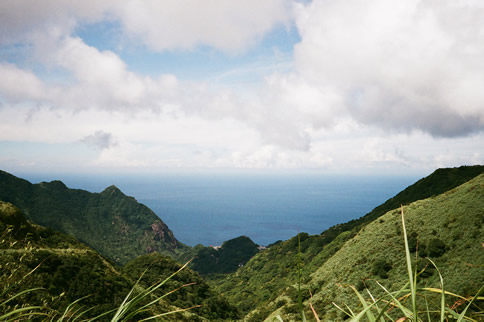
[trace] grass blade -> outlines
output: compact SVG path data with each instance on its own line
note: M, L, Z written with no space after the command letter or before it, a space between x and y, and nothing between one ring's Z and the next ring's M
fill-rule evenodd
M444 283L443 278L440 272L440 271L436 265L431 259L427 258L436 269L438 273L440 281L441 295L441 302L440 317L440 321L443 322L445 321L445 298Z
M481 292L483 291L484 287L483 285L478 291L477 293L472 299L469 303L461 313L458 318L457 321L458 322L462 321L464 319L466 312L468 309L472 304L478 297Z
M351 288L356 294L362 305L363 305L364 311L367 316L368 320L372 322L377 320L375 318L375 317L369 308L377 303L375 302L369 306L365 299L363 297L354 286L350 286Z
M407 234L406 229L404 217L403 205L401 205L401 216L404 239L405 251L407 265L407 269L410 287L412 305L413 319L418 322L418 315L416 303L416 279L414 279L414 274L412 269L411 258L408 242Z

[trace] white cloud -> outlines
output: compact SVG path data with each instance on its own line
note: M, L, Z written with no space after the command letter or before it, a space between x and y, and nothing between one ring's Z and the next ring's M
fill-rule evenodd
M117 145L117 143L112 134L102 131L96 131L96 132L81 139L81 142L86 144L97 149L101 149L102 150L110 148Z
M139 37L151 48L159 51L174 49L192 49L200 45L205 45L231 52L242 52L259 40L276 25L289 23L289 1L281 0L267 0L263 1L253 0L238 2L219 0L209 0L201 2L196 0L175 0L161 1L151 0L142 2L134 1L129 1L123 6L117 6L114 11L119 16L125 30L133 37Z
M295 65L300 75L312 84L325 90L328 86L344 98L348 114L360 122L379 126L388 129L408 131L419 129L436 136L450 137L469 134L484 129L484 91L478 89L484 88L484 59L484 5L478 1L391 1L381 0L315 1L306 6L298 5L296 21L302 40L295 48Z
M201 2L196 0L169 0L123 1L103 0L94 2L77 0L71 1L48 0L34 3L26 0L7 0L0 3L0 44L10 44L29 40L33 34L54 33L68 35L78 26L107 20L119 22L126 36L139 41L155 51L182 49L192 49L201 45L209 46L229 52L242 52L259 40L276 25L290 23L290 0L276 0L232 2L221 0L210 0Z
M6 101L14 103L22 102L30 100L40 102L52 99L58 91L54 88L50 88L44 84L45 83L33 73L16 67L15 65L7 63L2 63L0 60L0 96Z
M106 17L109 8L117 3L117 1L104 0L95 2L78 0L69 1L49 0L33 3L27 0L6 0L0 2L0 44L4 45L25 43L30 41L33 34L54 33L68 35L81 21L85 23L90 23L99 21Z

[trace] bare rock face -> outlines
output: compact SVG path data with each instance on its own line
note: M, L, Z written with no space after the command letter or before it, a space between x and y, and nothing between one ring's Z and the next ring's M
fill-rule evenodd
M176 248L179 244L171 230L170 230L166 224L161 221L155 221L151 226L154 235L153 239L156 241L161 241L171 245L175 248Z

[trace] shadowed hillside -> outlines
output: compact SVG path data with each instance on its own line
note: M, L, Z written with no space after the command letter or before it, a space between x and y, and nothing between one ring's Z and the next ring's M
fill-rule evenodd
M92 193L82 190L67 188L61 181L43 182L36 185L0 170L0 200L10 202L20 208L30 220L36 223L74 236L116 262L122 264L140 255L157 251L174 257L188 248L177 240L165 223L152 211L147 207L137 202L134 198L126 196L116 186L110 186L100 193Z
M11 204L0 202L0 271L1 297L5 299L13 296L22 290L41 286L42 290L26 294L13 301L6 307L0 308L4 312L10 310L16 305L36 305L45 306L52 310L60 311L77 299L88 296L82 303L89 307L97 307L91 311L90 316L94 316L103 312L114 308L121 303L131 286L129 280L124 277L114 268L112 264L90 248L78 242L72 237L29 223L18 209Z
M224 274L234 272L240 267L244 265L259 251L258 246L249 238L245 236L241 236L224 242L220 248L206 247L199 245L194 247L195 256L193 262L192 268L203 275L214 274Z
M15 309L35 305L38 309L26 311L40 312L39 320L57 320L69 305L82 298L73 308L79 312L87 311L82 318L94 317L118 308L141 275L142 277L135 289L136 294L165 279L180 269L181 265L170 258L157 254L144 255L131 261L120 270L94 250L80 243L72 237L37 225L31 224L16 207L11 204L0 201L0 317ZM184 321L202 321L206 319L235 319L239 312L202 280L198 274L186 267L162 286L155 295L160 296L172 291L177 290L162 300L157 301L145 312L139 316L145 318L158 314L196 306L200 306L189 311L166 316L163 320ZM40 288L17 297L24 290ZM109 320L114 311L99 320ZM149 297L138 306L150 302L154 297ZM1 304L8 300L8 305Z

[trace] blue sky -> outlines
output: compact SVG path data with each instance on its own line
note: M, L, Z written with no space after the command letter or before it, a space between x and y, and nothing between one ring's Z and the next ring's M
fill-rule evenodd
M35 2L19 0L0 2L0 169L15 172L106 172L157 173L212 170L315 171L327 173L426 173L436 168L484 163L484 5L479 1L389 1L385 0L309 1L278 0L233 2L211 0L206 2L169 0L140 2L103 0L95 2L46 0Z
M228 53L213 47L201 44L187 50L173 49L160 52L152 50L143 43L123 41L121 26L115 22L98 22L100 23L81 25L75 29L74 34L83 39L86 44L102 51L106 50L115 52L129 66L130 70L137 73L154 77L161 74L168 73L175 74L180 80L202 81L206 79L217 79L235 70L242 70L235 80L229 79L223 81L245 81L262 82L261 73L252 74L253 70L262 64L266 68L265 73L282 70L287 73L288 65L292 59L293 47L300 39L296 28L292 25L277 24L255 43L249 46L240 52Z

